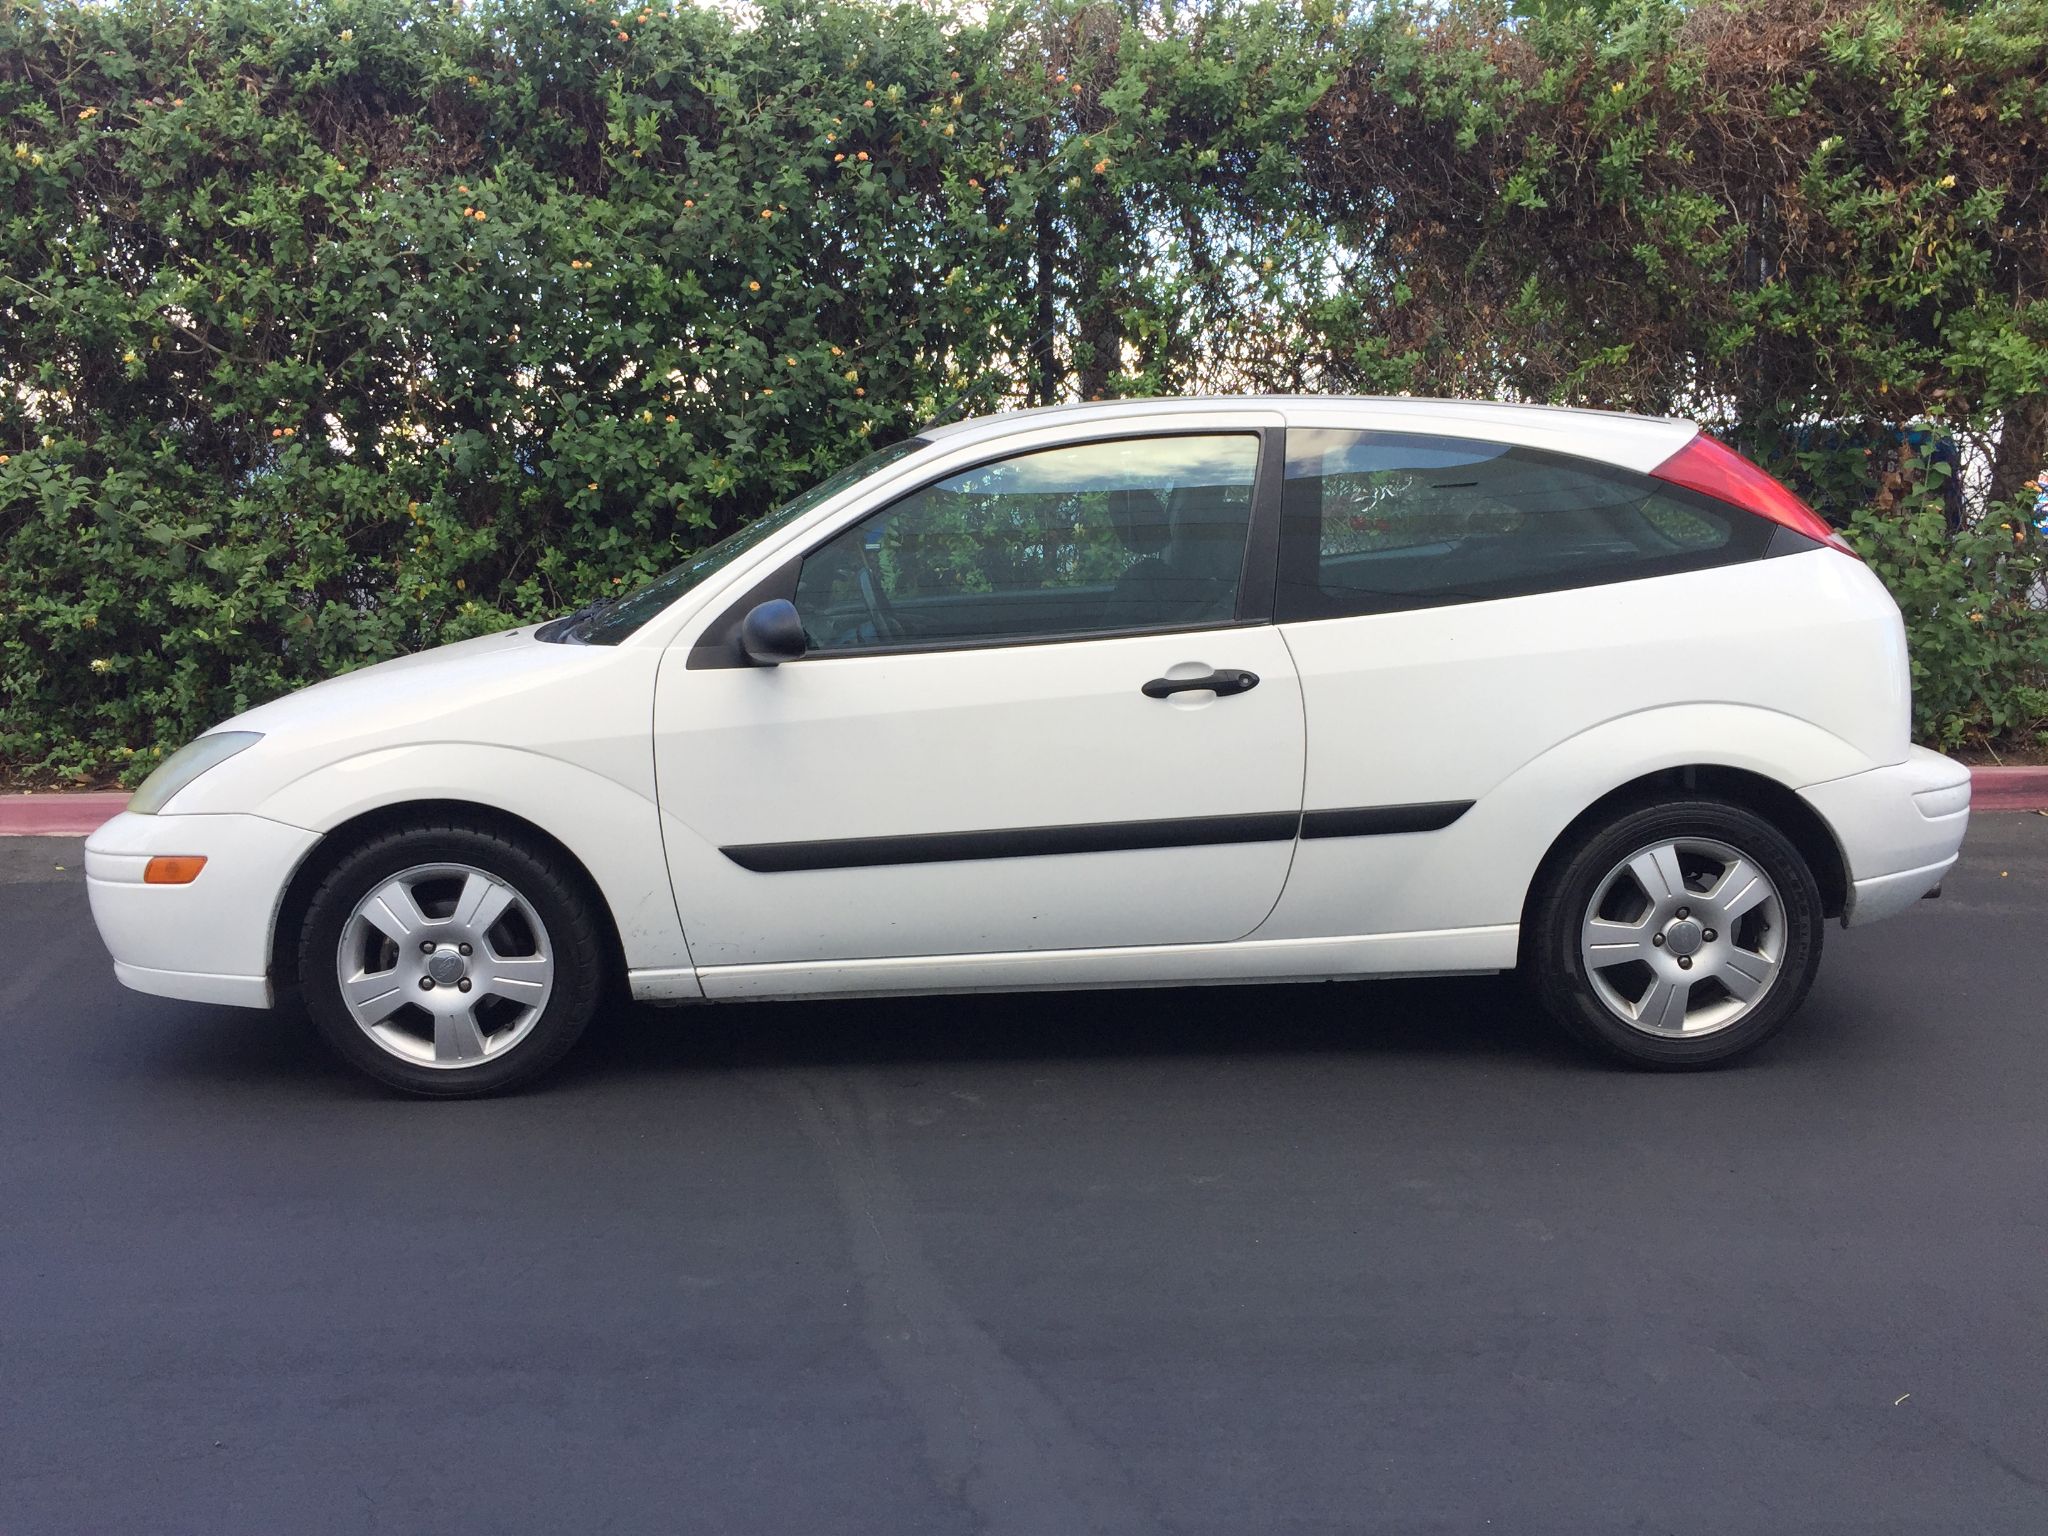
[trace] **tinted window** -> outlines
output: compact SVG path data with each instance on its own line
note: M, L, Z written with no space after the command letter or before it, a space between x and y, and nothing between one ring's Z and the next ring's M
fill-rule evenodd
M1278 606L1282 620L1339 616L1472 601L1666 574L1759 557L1770 539L1770 524L1702 496L1622 469L1560 455L1474 440L1340 430L1289 431Z
M991 642L1138 629L1183 627L1230 620L1236 611L1259 448L1254 434L1170 436L1076 445L1014 456L927 486L842 533L804 559L795 600L813 651Z

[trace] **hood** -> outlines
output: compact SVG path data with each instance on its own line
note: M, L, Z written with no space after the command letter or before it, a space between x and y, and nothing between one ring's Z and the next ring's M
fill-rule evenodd
M314 683L223 722L217 729L276 733L334 726L345 718L358 727L392 728L459 717L562 674L562 664L588 663L590 648L551 645L535 641L528 625L387 660Z

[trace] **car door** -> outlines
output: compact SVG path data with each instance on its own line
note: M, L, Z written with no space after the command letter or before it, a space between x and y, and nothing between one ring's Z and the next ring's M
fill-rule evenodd
M1255 930L1280 896L1297 827L1305 746L1301 696L1287 648L1269 622L1281 434L1242 414L1226 429L1150 433L981 454L832 532L667 653L656 692L656 761L668 853L694 961L702 968L1223 942ZM795 601L808 652L776 667L749 665L717 636L732 632L744 608L773 593Z

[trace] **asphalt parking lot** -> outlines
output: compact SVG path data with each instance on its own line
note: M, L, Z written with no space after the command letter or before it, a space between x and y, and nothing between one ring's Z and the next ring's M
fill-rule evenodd
M1893 923L1830 936L1821 982L1796 1028L1740 1069L1674 1079L1607 1070L1554 1041L1509 982L1478 980L637 1013L608 1021L551 1086L510 1100L433 1105L384 1096L273 1016L139 998L115 985L88 919L76 840L0 840L0 1525L1 1532L1003 1532L2043 1532L2048 1508L2048 817L1981 816L1945 898Z

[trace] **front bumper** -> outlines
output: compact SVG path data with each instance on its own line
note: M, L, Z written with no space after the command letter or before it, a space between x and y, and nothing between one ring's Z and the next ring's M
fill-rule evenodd
M1914 747L1905 762L1806 787L1800 793L1832 829L1845 857L1849 879L1843 926L1859 925L1903 912L1937 886L1956 861L1968 823L1971 786L1969 769L1937 753Z
M272 1004L269 970L272 932L282 895L293 872L320 835L252 814L146 815L124 812L102 826L86 843L85 865L91 910L120 982L135 990L179 999L263 1008ZM156 855L202 855L207 861L197 878L187 885L143 884L144 866Z

